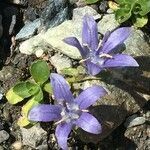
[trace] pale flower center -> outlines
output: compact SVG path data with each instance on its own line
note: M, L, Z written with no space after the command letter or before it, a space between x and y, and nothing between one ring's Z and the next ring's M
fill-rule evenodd
M77 120L80 116L81 112L81 110L80 110L78 105L75 103L66 103L66 107L63 108L61 113L62 119L61 120L66 122L69 123L69 122Z
M96 51L92 51L88 45L87 44L83 44L83 46L87 47L89 50L89 56L88 54L87 58L84 59L79 62L84 62L88 60L90 60L92 63L102 66L106 60L107 59L109 59L114 58L112 56L108 54L102 53L99 55L98 56Z

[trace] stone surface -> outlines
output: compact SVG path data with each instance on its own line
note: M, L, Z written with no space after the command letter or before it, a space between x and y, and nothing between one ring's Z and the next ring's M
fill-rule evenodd
M50 61L52 65L56 68L57 72L57 73L61 73L61 70L64 70L62 69L72 67L72 62L71 61L68 57L58 54L56 54L50 58Z
M0 90L0 101L3 97L3 95Z
M119 23L117 22L115 18L115 14L107 14L105 15L104 15L102 19L98 22L97 27L98 25L98 31L102 34L104 34L108 31L110 31L118 27L119 27Z
M64 21L68 19L69 19L69 14L70 16L69 12L68 3L66 0L48 0L47 4L40 16L44 21L44 27L45 25L47 29L48 28L56 26L60 24Z
M8 0L8 2L19 5L23 5L23 6L27 4L27 0Z
M34 35L36 31L41 25L41 20L39 19L34 20L33 22L29 22L25 24L25 25L19 32L16 36L15 39L18 40L24 40L29 38Z
M47 47L51 47L51 48L60 52L74 59L80 59L81 56L80 55L79 51L75 48L66 44L62 41L64 38L72 36L76 36L80 41L81 39L82 21L83 16L86 14L92 15L98 18L99 15L98 14L95 10L88 6L86 6L86 7L74 9L73 14L73 19L64 22L60 25L56 27L48 29L48 31L47 32L42 34L42 33L26 41L21 44L19 50L20 48L21 53L30 54L35 53L36 50L40 49L44 50L42 51L48 50Z
M134 28L133 26L131 33L129 37L125 42L125 44L126 48L125 53L127 53L134 56L145 56L149 57L150 55L150 45L148 44L148 40L149 38L140 30L134 29Z
M5 66L7 67L3 67L3 68L0 72L0 79L1 81L6 80L13 76L14 68L10 66Z
M22 75L22 71L17 68L15 68L11 66L4 66L0 72L0 80L3 85L2 92L5 93L6 93L6 91L16 84L18 82Z
M132 127L127 129L124 134L125 138L129 139L130 140L134 143L136 147L133 149L142 150L149 150L150 148L150 129L148 124L142 124L144 125L135 126L137 127Z
M1 143L9 139L9 135L5 130L1 130L0 133L0 143Z
M47 132L42 129L39 124L37 124L32 127L28 129L24 128L21 128L21 132L22 136L23 140L22 138L23 145L26 145L31 147L35 149L39 146L41 145L45 145L45 144L47 140Z
M128 117L125 122L124 125L127 129L128 128L140 125L145 123L146 119L143 117L137 117L137 115L133 115L129 117Z
M23 145L22 146L22 142L20 141L15 141L12 145L12 147L16 150L21 150Z
M0 150L4 150L3 146L0 145Z

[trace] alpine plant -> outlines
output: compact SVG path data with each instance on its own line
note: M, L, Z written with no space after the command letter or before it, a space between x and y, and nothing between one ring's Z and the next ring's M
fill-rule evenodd
M82 45L81 45L76 37L69 37L64 39L63 41L68 44L77 48L80 52L83 59L81 60L85 65L89 74L94 75L98 74L100 71L108 68L121 67L133 66L135 67L139 66L137 62L136 62L134 58L126 54L114 54L114 50L116 50L118 45L123 44L123 43L129 36L131 31L131 27L123 27L119 28L112 32L107 31L103 38L102 42L98 43L98 32L97 25L93 17L91 16L85 15L83 18L82 38Z
M96 102L99 98L104 96L107 92L106 91L103 87L95 85L84 90L78 97L74 98L69 86L65 80L61 75L54 73L52 73L50 77L53 90L54 97L57 102L58 103L54 105L50 104L41 104L34 107L30 110L28 117L29 120L34 121L47 122L52 121L56 121L55 125L57 125L55 133L56 139L57 137L58 144L63 150L67 150L68 149L67 144L67 140L69 135L71 131L74 126L77 126L90 133L96 134L100 134L102 130L101 124L99 122L95 117L88 112L87 108Z

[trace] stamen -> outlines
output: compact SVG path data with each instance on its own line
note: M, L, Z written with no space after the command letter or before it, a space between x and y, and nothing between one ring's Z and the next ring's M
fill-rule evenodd
M90 57L88 57L88 58L80 60L79 63L82 63L90 59Z
M92 50L89 46L89 45L85 43L81 44L85 47L86 47L90 50L88 51L92 51Z
M83 109L80 111L85 112L89 112L89 110Z
M57 125L68 119L68 115L67 117L65 117L58 121L53 124L56 125Z
M100 41L96 50L96 51L100 49L103 45L102 46L102 41Z
M103 53L98 56L101 58L103 57L110 58L112 59L114 57L108 54Z

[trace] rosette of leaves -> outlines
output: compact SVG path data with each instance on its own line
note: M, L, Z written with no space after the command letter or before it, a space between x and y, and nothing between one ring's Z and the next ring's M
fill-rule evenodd
M122 23L126 21L130 18L136 27L142 27L147 24L148 20L148 14L150 11L150 0L115 0L119 5L118 9L115 11L116 19L120 22L118 23Z
M34 61L30 68L30 72L31 76L28 80L24 81L18 83L13 87L6 93L6 97L9 103L13 104L14 105L18 103L26 100L27 101L23 107L22 108L21 115L23 115L19 118L18 123L19 126L26 126L30 124L29 120L27 118L29 110L34 106L37 105L43 101L43 90L47 91L47 92L51 93L51 90L48 79L50 74L50 71L48 66L46 62L42 60Z

